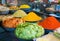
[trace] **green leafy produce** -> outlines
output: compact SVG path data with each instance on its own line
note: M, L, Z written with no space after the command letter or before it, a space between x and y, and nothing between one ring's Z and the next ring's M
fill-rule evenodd
M36 25L38 24L28 23L24 23L19 25L18 25L15 31L15 33L18 38L25 39L29 40L35 38L42 36L44 33L44 28L41 26Z

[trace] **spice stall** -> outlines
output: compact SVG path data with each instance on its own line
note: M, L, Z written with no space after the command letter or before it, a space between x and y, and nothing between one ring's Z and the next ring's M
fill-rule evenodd
M5 0L7 1L2 0L0 6L0 41L60 41L60 6L59 1L55 1L54 3L54 0L53 1L49 0Z

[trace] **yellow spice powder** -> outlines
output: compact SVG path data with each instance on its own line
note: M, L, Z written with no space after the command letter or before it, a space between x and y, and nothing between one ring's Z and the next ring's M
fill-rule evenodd
M30 6L26 4L24 4L19 7L24 9L25 8L30 8Z
M26 16L22 18L26 21L38 21L43 19L37 15L35 14L37 13L31 12Z

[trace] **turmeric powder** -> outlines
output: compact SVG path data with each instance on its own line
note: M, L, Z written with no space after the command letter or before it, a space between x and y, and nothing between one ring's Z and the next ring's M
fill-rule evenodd
M20 9L30 8L31 7L27 4L24 4L20 6Z
M35 14L37 13L31 12L26 16L22 18L26 21L38 21L43 19L37 15Z

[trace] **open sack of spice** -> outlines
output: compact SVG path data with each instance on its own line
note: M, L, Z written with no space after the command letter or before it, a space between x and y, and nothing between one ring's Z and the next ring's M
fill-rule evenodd
M60 28L60 24L58 20L54 17L49 17L43 20L43 21L38 23L38 25L40 25L44 27L46 29L50 30L54 30L58 28L59 26Z

